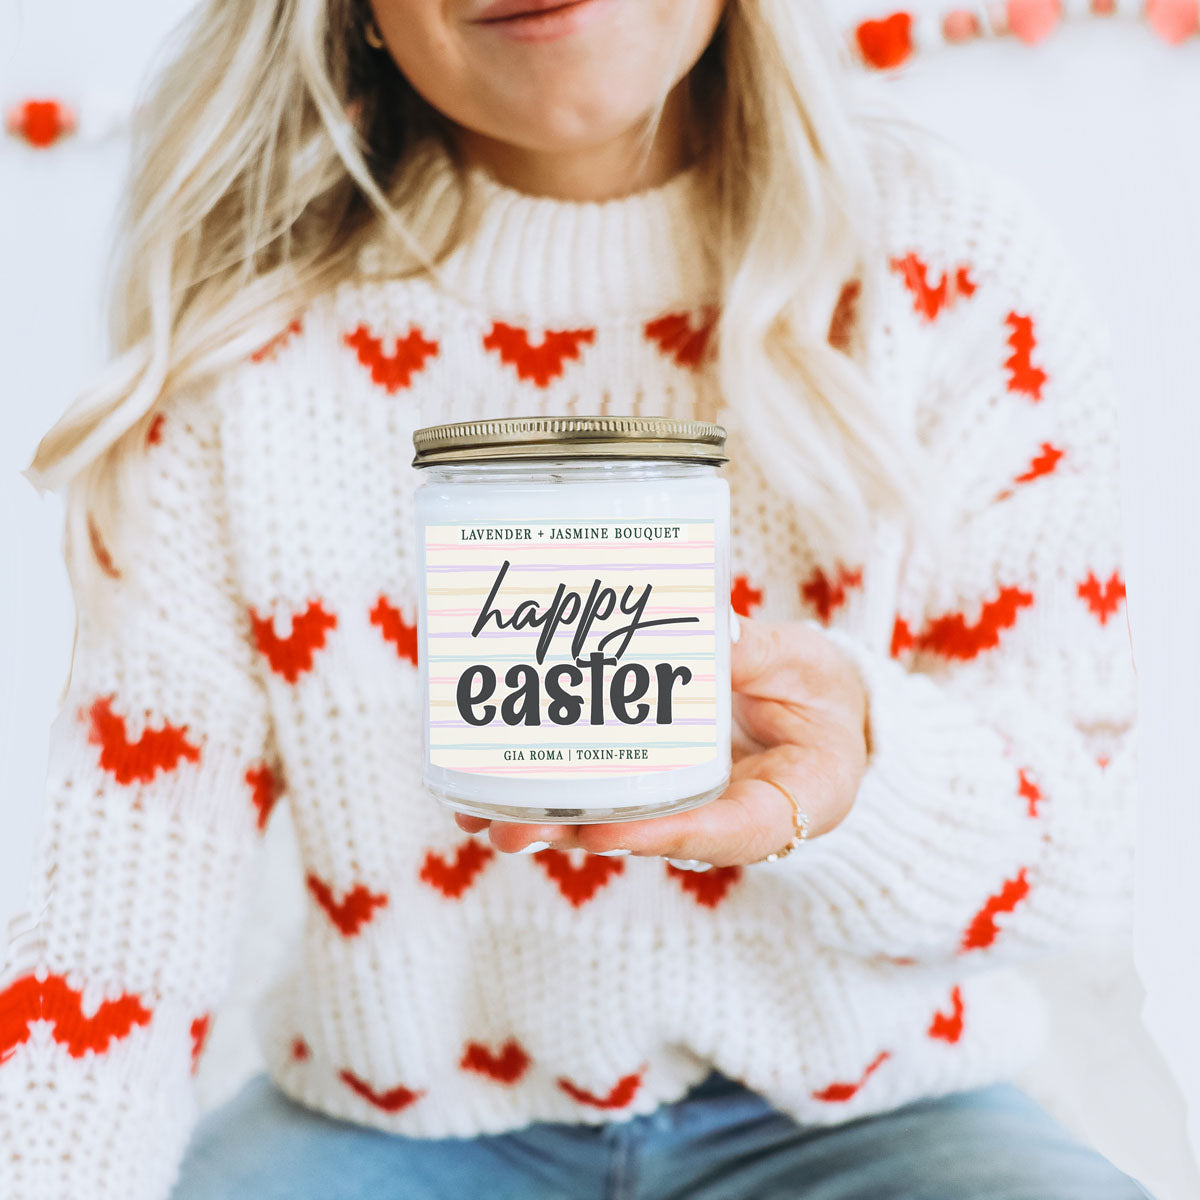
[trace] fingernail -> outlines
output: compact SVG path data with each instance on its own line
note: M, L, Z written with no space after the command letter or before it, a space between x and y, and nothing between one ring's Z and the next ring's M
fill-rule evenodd
M730 639L732 643L737 643L740 639L741 633L740 622L737 614L731 607L730 618Z
M550 843L543 841L534 841L515 853L524 855L536 853L546 849L550 848Z
M603 852L595 852L597 856L612 857L629 855L633 852L629 849L623 848L616 848L611 850Z
M667 858L667 862L676 869L697 872L702 872L712 869L713 864L699 860Z

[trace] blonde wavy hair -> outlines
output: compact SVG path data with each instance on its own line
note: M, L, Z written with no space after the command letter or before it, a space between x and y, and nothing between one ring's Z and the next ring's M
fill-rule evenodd
M166 396L234 364L288 323L312 298L354 273L361 243L385 222L405 240L398 202L408 153L431 136L453 148L453 128L410 87L389 56L366 46L367 0L285 0L248 4L209 0L194 14L141 110L111 299L112 366L42 439L28 474L39 487L68 486L66 549L73 580L79 588L85 561L119 553L130 513L122 505L124 470ZM712 209L713 252L722 304L716 342L720 386L753 434L749 452L802 510L814 544L841 551L865 544L880 513L913 514L920 474L913 436L890 426L842 332L851 296L861 317L872 306L876 282L866 264L875 223L864 119L856 115L834 35L817 5L789 0L730 0L713 41L693 69L690 90L704 137L701 164ZM471 207L464 172L463 209L454 236L466 235ZM422 268L436 273L438 259L413 246Z

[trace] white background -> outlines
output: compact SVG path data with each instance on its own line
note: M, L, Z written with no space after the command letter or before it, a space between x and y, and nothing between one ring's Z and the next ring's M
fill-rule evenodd
M1137 23L1093 20L1075 23L1035 50L1009 40L929 54L877 87L909 112L1027 184L1068 241L1112 328L1123 391L1124 489L1130 614L1142 696L1142 794L1136 960L1148 1002L1123 950L1041 972L1054 1012L1054 1041L1028 1084L1053 1110L1166 1200L1198 1200L1200 1180L1185 1132L1190 1098L1190 1144L1200 1148L1200 953L1200 874L1192 868L1193 847L1200 846L1200 773L1194 755L1200 729L1200 266L1200 37L1181 48L1167 48ZM41 798L47 736L67 667L72 625L70 599L58 554L60 510L20 478L38 436L101 362L101 276L126 148L120 137L97 143L78 139L38 153L9 138L0 144L0 627L0 922L21 907ZM187 5L183 0L0 0L0 104L50 95L79 103L86 121L126 107L153 49ZM214 1104L255 1064L245 1008L294 929L297 891L289 827L276 820L269 837L268 871L242 947L242 962L255 964L217 1023L200 1078L201 1100ZM881 12L855 0L831 0L842 21Z

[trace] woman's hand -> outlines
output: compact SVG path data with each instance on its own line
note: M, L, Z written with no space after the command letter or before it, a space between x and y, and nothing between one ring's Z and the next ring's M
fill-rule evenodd
M818 630L800 622L772 623L740 619L740 639L732 645L731 669L736 721L757 746L735 757L730 785L720 797L688 812L638 821L584 825L518 824L457 815L458 826L472 834L488 829L491 844L503 852L518 852L535 842L600 853L623 849L636 855L698 860L720 866L749 864L783 848L794 834L792 806L771 780L789 790L810 820L812 837L830 831L847 815L854 801L867 762L866 693L854 664Z

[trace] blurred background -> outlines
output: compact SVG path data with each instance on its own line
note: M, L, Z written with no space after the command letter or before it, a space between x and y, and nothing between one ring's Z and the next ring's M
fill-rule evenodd
M949 5L907 0L912 20L869 25L864 34L869 56L899 69L860 68L864 89L1024 183L1057 227L1090 284L1110 328L1121 385L1128 606L1138 670L1142 712L1138 907L1134 943L1047 965L1036 972L1054 1013L1050 1046L1024 1083L1050 1110L1165 1200L1200 1199L1200 1031L1200 878L1193 852L1200 839L1200 529L1200 31L1175 45L1162 36L1172 19L1196 22L1193 0L1151 0L1160 29L1145 21L1141 0L1116 0L1113 17L1087 16L1088 0L1064 0L1068 19L1035 46L1011 34L945 47L936 32ZM21 907L40 810L47 740L69 659L74 614L59 551L61 510L55 497L39 497L20 475L39 436L103 361L103 271L127 152L125 128L141 78L191 0L0 0L0 103L11 127L0 138L0 621L0 926ZM217 1104L258 1066L249 1009L297 928L302 888L289 824L277 818L269 828L266 864L254 912L243 933L237 989L217 1019L197 1082L202 1105ZM852 0L824 0L850 41L862 20L888 18L897 6ZM1054 3L1015 3L1033 15L1026 36Z

